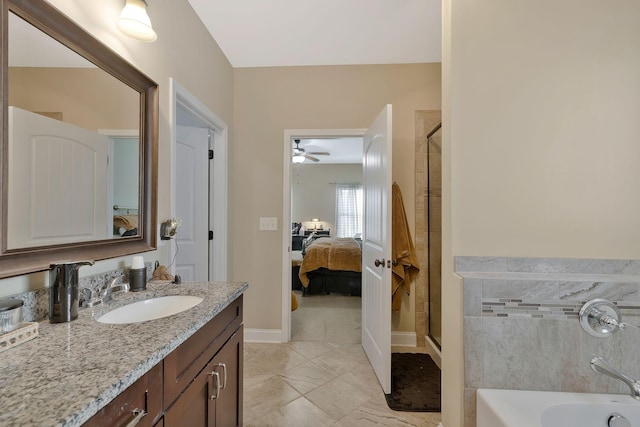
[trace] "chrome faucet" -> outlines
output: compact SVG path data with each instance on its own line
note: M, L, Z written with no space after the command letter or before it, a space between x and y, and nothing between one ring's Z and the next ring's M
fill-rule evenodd
M114 294L128 292L129 290L129 283L117 283L123 276L119 276L110 281L106 286L103 286L95 290L91 288L82 288L83 298L81 305L84 308L91 307L111 301Z
M603 374L623 382L630 388L630 395L640 401L640 381L637 380L618 370L613 367L605 360L601 357L597 356L591 360L591 369L597 373Z

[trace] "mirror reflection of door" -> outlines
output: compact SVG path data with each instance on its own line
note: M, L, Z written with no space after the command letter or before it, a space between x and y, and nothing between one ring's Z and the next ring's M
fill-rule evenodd
M110 234L107 222L108 212L107 200L108 190L107 164L108 158L107 136L15 107L9 107L9 158L8 215L7 244L9 249L50 245L70 242L103 239Z

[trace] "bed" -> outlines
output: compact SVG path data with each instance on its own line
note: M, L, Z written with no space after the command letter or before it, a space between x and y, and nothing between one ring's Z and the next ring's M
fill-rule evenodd
M305 247L304 254L299 270L299 278L302 285L303 295L314 294L339 293L357 296L361 296L361 244L354 238L318 238Z
M138 215L137 213L134 215L113 215L113 221L114 235L125 236L134 236L138 234Z

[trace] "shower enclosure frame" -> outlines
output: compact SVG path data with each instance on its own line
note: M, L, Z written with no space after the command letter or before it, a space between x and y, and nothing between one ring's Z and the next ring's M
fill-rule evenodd
M430 340L437 346L438 350L441 350L441 318L438 324L440 329L439 338L432 333L436 327L434 324L434 313L441 313L441 299L438 303L438 310L434 310L432 304L436 303L432 298L434 293L432 286L435 285L433 280L432 269L434 258L432 244L432 237L433 233L437 232L441 235L442 230L441 225L441 221L437 224L433 224L432 208L431 203L435 191L440 191L439 197L441 197L441 179L439 183L440 187L438 190L432 189L431 156L432 151L430 146L431 138L443 127L440 121L426 136L426 163L427 167L426 174L427 185L426 198L426 211L427 221L426 228L427 268L428 272L427 277L427 303L428 307L427 326L427 334ZM439 294L441 294L442 279L439 273L438 281L440 288ZM440 160L440 170L441 168L441 158Z

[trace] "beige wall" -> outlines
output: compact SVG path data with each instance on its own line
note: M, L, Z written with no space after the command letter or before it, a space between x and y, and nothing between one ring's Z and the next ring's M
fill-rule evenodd
M9 104L33 112L62 112L62 121L90 130L107 129L138 129L140 97L139 93L102 70L95 68L57 68L35 67L11 67L9 71Z
M127 38L116 29L116 22L124 3L120 1L80 2L73 0L50 0L49 2L90 32L159 84L160 94L158 219L163 220L171 216L170 172L169 168L170 130L169 126L171 106L169 78L174 78L184 87L196 96L231 127L233 120L233 69L186 0L155 0L149 4L148 12L159 38L153 43L144 43ZM0 281L0 297L44 286L45 274L39 273ZM131 256L98 262L95 266L81 268L81 276L130 265ZM166 244L157 251L144 254L146 262L158 259L161 263L168 264L168 248Z
M640 177L640 49L640 2L605 3L595 0L517 2L448 0L443 3L444 19L443 59L444 173L443 311L444 315L443 378L444 425L461 426L462 378L462 298L460 281L452 274L453 255L491 255L537 257L640 258L640 199L637 188Z
M336 183L362 183L362 164L312 164L305 164L293 165L291 172L292 202L291 216L292 222L302 222L307 227L313 227L312 218L318 218L325 229L329 229L332 236L335 236Z
M245 297L245 323L248 328L277 329L281 328L282 250L282 234L258 231L259 216L275 216L282 219L283 199L283 187L284 129L348 129L367 128L386 103L393 103L393 179L398 182L402 189L410 224L414 224L413 211L413 166L415 109L440 109L440 64L414 64L407 65L246 68L236 69L234 84L234 143L232 147L231 179L233 183L230 193L231 233L235 236L244 235L243 240L234 242L231 279L248 281L251 286ZM413 310L413 298L406 298L407 316L396 321L399 330L414 331L414 320L408 310Z

